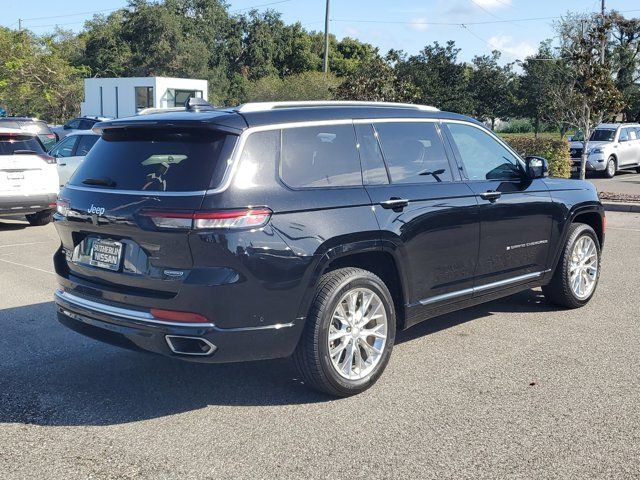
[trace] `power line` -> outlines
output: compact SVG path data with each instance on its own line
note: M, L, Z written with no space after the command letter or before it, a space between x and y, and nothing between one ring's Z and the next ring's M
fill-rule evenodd
M272 2L254 6L242 8L240 9L230 10L229 13L234 13L242 11L250 10L259 8L267 6L275 5L289 2L292 0L280 0L278 1Z
M52 16L40 17L34 17L30 18L22 19L23 21L42 20L46 20L58 18L63 18L77 16L94 14L115 11L121 8L115 8L113 9L109 9L94 11L81 12L69 14Z

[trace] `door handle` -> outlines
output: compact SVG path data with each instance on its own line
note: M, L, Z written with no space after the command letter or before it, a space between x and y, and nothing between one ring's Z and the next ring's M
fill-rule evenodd
M68 164L64 163L58 163L58 166L65 166Z
M401 209L405 207L409 204L409 200L393 197L388 200L379 203L384 209Z
M501 192L497 191L488 191L480 194L480 197L491 202L493 202L497 200L497 199L501 197Z

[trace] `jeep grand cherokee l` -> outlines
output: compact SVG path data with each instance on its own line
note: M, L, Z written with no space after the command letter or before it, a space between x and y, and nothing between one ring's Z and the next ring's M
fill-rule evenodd
M344 396L361 392L377 380L388 362L397 332L434 316L540 286L550 301L570 309L586 304L594 294L600 271L600 256L604 238L604 212L593 186L588 182L548 178L546 161L538 157L523 159L483 125L468 117L417 105L345 102L298 102L246 104L236 108L216 109L193 98L186 111L154 114L104 122L94 128L102 135L62 192L54 222L62 242L54 260L60 286L55 295L59 320L73 330L112 344L201 362L228 362L293 356L306 383L331 395Z

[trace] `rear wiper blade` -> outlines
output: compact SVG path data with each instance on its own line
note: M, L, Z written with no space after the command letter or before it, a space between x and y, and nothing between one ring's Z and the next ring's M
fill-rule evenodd
M15 150L14 149L13 154L19 155L20 154L33 154L33 155L37 154L37 152L33 150L21 149L23 150Z
M101 178L87 178L82 181L82 183L88 185L103 186L112 188L116 186L116 182L111 179L107 177L103 177Z

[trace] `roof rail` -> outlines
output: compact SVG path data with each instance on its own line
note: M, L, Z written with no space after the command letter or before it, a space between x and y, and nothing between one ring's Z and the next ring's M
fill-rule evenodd
M278 109L291 108L318 107L332 106L345 107L366 107L389 108L401 108L414 109L424 111L436 112L440 110L432 106L404 103L382 102L360 101L282 101L280 102L256 102L246 103L238 106L235 110L241 113L265 111Z
M144 115L160 113L166 113L179 111L183 111L186 109L183 107L177 107L157 108L151 107L149 108L144 108L137 112L137 115Z

